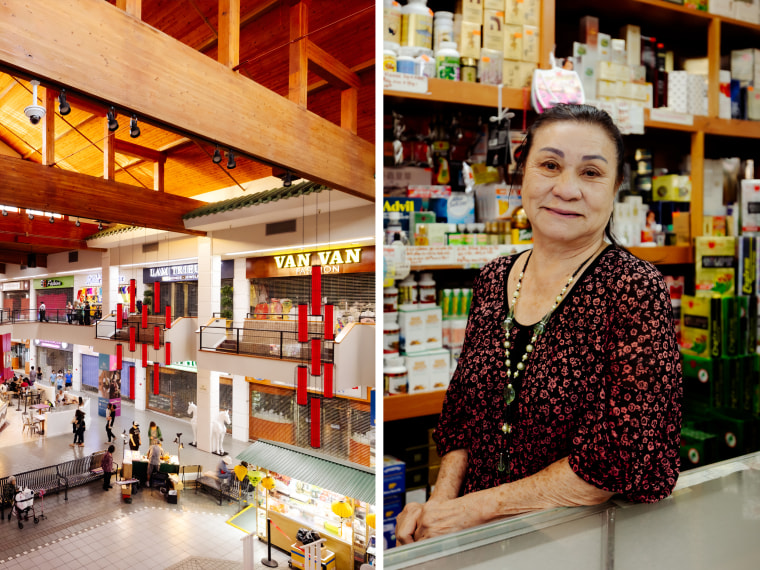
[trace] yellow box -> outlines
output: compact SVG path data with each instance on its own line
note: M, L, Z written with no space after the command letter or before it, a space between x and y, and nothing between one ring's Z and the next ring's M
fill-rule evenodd
M462 0L462 8L463 22L482 24L483 19L483 4L478 0Z
M726 216L703 216L703 235L708 236L727 236L726 231L727 221Z
M707 297L701 297L685 295L682 297L681 312L681 341L680 350L685 354L709 358L710 354L710 340L711 299Z
M530 87L532 82L533 73L537 66L537 64L532 62L522 62L518 62L518 88L526 87Z
M505 22L509 24L522 25L526 23L525 18L525 4L524 0L506 0L505 11Z
M523 45L523 30L522 26L512 25L504 25L504 58L509 60L518 61L522 59Z
M461 57L469 57L479 59L481 54L482 35L480 22L475 23L464 21L461 26L461 30L459 50Z
M657 201L666 201L687 202L691 202L691 181L689 176L672 174L662 176L654 177L652 183L652 200Z
M504 46L504 16L503 12L492 10L485 10L483 13L483 40L482 44L483 48L490 49L498 51L502 51Z
M695 238L695 295L700 296L732 296L735 290L736 276L736 237L699 236Z
M539 48L539 35L537 26L523 25L523 54L522 61L535 63L539 62L540 49Z
M540 14L540 0L523 0L522 4L523 16L523 23L527 25L539 26Z
M497 10L503 12L505 9L505 0L484 0L484 8L487 10Z

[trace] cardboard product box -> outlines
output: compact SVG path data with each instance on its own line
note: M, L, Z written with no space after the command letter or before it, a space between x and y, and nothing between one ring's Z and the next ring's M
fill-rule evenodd
M684 245L691 246L690 226L690 213L686 212L673 212L672 223L673 232L675 235L675 245Z
M407 307L399 307L400 349L408 355L425 351L426 337L426 310L413 306Z
M737 243L737 284L736 295L753 295L756 290L758 245L758 237L744 235L736 237Z
M719 359L697 357L690 354L682 354L682 365L684 384L684 399L689 402L711 407L715 407L715 386L721 384L719 376L722 372L722 365Z
M597 98L596 85L598 77L597 69L598 55L596 47L580 42L574 42L573 56L575 64L575 68L581 80L586 100L593 100Z
M479 19L477 22L463 21L461 25L461 33L459 37L459 51L461 57L469 57L477 59L481 58L482 36L482 27Z
M709 349L711 358L719 358L725 353L725 342L724 329L726 321L723 316L724 308L721 297L714 296L710 298L710 328Z
M722 237L716 237L700 236L695 239L695 263L696 267L695 290L697 296L732 296L735 290L736 273L735 266L736 238L732 236Z
M428 244L432 246L435 245L447 245L447 234L451 233L456 231L456 224L446 223L432 223L427 225L428 240Z
M504 44L504 13L500 11L490 10L484 10L483 15L482 46L483 48L495 50L499 51L503 50Z
M522 59L523 49L523 27L521 26L508 24L504 26L504 44L503 51L505 60L509 60L518 61Z
M427 229L428 225L436 222L436 214L433 212L414 212L410 214L410 228L408 237L411 245L430 245L427 235ZM420 230L420 226L424 226L424 235Z
M472 193L458 192L452 192L450 196L445 198L431 198L429 205L430 210L435 213L436 218L444 222L458 224L475 223L475 198Z
M682 299L681 312L681 329L682 343L680 349L681 353L705 358L709 358L711 354L710 349L710 342L711 298L684 295Z
M688 86L688 106L687 113L694 115L703 116L707 115L707 89L708 85L706 76L692 74L688 74L687 78ZM668 100L670 105L670 93L668 93Z
M756 179L744 179L741 183L741 228L742 234L760 234L760 180Z
M733 5L734 11L733 18L739 20L757 24L760 23L760 2L757 0L734 0Z
M718 458L718 439L716 435L691 428L684 427L681 431L681 444L680 448L681 466L681 471L715 462Z
M752 355L757 355L758 325L758 296L754 293L747 297L747 343L746 345L745 354Z
M639 26L631 25L626 25L621 28L619 35L619 37L625 40L627 61L625 62L630 66L639 66L641 62L641 32Z
M403 461L391 456L387 455L383 457L383 491L384 497L391 495L399 495L403 496L405 489L405 478L406 466Z
M713 14L734 18L734 0L709 0L708 11Z
M425 350L442 349L442 338L443 334L442 329L442 311L440 306L436 306L426 310L425 321Z
M435 391L440 390L444 390L449 386L451 359L451 352L447 349L439 349L441 350L432 351L427 355L428 363L428 367L430 374L430 388Z
M520 59L525 62L538 63L540 54L539 43L540 45L539 29L535 26L523 25L523 51L522 56Z
M730 119L732 111L730 91L731 79L731 74L729 70L719 70L719 91L718 95L719 105L719 118L726 119Z
M483 5L484 10L495 10L503 12L505 9L505 0L484 0Z
M670 72L667 76L668 86L668 106L672 111L685 114L688 112L689 102L688 72L678 70Z
M478 78L480 83L498 85L503 83L503 54L502 50L503 46L498 50L482 48L478 66Z
M747 87L746 104L747 120L760 120L760 92L751 85Z
M653 200L658 201L691 202L691 181L690 176L684 175L668 174L670 175L657 176L652 179L653 188L652 195Z
M523 23L526 25L535 26L539 26L540 20L541 0L523 0Z
M744 358L740 357L724 357L722 360L724 367L722 378L723 383L722 388L722 401L720 401L716 395L716 408L720 409L725 408L736 410L740 409L740 405L743 392Z
M731 114L732 119L746 120L746 97L747 91L746 87L749 82L735 79L732 78L730 82Z
M406 476L406 481L407 497L410 490L421 488L425 488L428 483L428 467L426 465L422 467L414 469L407 469Z
M468 23L475 23L480 26L483 20L483 4L481 0L462 0L462 10L463 22Z
M411 502L423 503L427 501L428 495L428 489L426 483L425 485L417 488L411 489L408 488L405 494L405 499L406 503L413 503Z
M505 23L515 25L522 25L527 23L525 20L525 2L522 0L506 0L505 5Z
M600 61L611 61L611 35L603 33L598 33L597 48Z
M742 357L744 375L742 379L742 391L740 409L750 414L757 415L757 403L758 387L760 383L760 355L756 354L747 354Z
M396 519L394 518L392 519L387 519L383 521L383 541L385 550L393 548L396 546L396 536L395 532L396 524Z
M409 447L405 449L403 459L405 463L407 475L406 480L408 489L410 487L408 473L411 470L421 467L427 467L428 461L428 445L422 445L418 446ZM414 487L419 486L418 484L410 486Z
M703 236L719 236L723 237L726 236L727 222L726 216L703 216Z
M503 184L480 184L475 186L475 194L477 218L481 220L495 221L501 219L511 219L512 214L521 204L521 198L519 194L519 189Z
M537 63L524 61L518 62L517 69L517 87L520 88L526 87L527 89L531 86L533 74L537 67Z
M749 339L749 296L741 295L736 296L737 310L739 315L738 322L739 329L737 334L738 336L738 354L742 356L746 355Z
M411 185L430 185L433 176L431 167L424 167L406 166L404 167L384 167L383 172L383 183L384 189L394 189L398 188L407 189Z
M715 410L712 414L711 421L713 429L717 436L719 459L727 459L748 453L756 450L758 435L758 428L757 419L746 413L735 410Z
M421 354L407 355L405 358L405 364L407 368L408 378L409 393L426 392L431 390L430 377L430 371L428 365L428 359L426 354L422 353Z
M580 41L592 47L596 47L598 45L599 25L599 18L592 16L584 16L580 21L580 26L579 37Z
M398 515L403 510L404 504L404 492L384 495L383 500L383 521L389 521L393 520L395 525L395 520Z
M740 355L740 310L738 297L733 296L721 298L722 305L721 312L722 321L721 326L722 339L721 343L723 356L734 357Z

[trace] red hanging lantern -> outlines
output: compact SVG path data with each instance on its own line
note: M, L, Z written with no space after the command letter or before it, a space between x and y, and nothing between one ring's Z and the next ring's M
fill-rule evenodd
M302 405L307 405L308 370L306 366L297 366L297 404Z
M132 327L129 327L129 346L130 352L134 352L135 350L136 334L136 330L134 326L130 326Z
M171 327L172 321L171 310L171 306L167 305L166 308L166 329L170 329Z
M308 306L299 304L298 307L298 342L308 342L308 317L307 319Z
M130 306L130 313L136 312L136 280L131 278L129 286Z
M167 366L171 365L171 342L166 342L165 345L165 363Z
M324 340L334 340L334 305L324 305Z
M324 386L323 393L326 398L334 398L334 390L333 386L334 382L334 364L330 362L325 362L323 368L323 380Z
M153 394L158 396L159 392L160 367L160 364L161 363L155 362L153 368Z
M154 347L155 351L160 349L160 327L158 326L154 326Z
M129 390L130 388L129 397L133 401L135 398L135 378L136 372L134 366L129 367Z
M312 266L312 277L311 281L312 289L312 308L311 315L316 316L321 315L321 266Z
M123 352L123 345L120 343L116 345L116 368L117 370L121 370L122 366Z
M157 280L154 284L154 313L159 315L160 311L160 282Z
M144 304L143 306L142 304L142 327L143 329L147 328L148 324L148 306Z
M311 339L311 375L315 376L319 376L321 372L321 339Z
M310 410L311 428L311 435L310 442L312 448L321 448L321 399L314 397L311 400Z
M142 366L143 368L147 368L148 364L148 346L150 346L146 343L142 343L141 345L142 355Z
M116 327L117 329L121 329L123 325L123 304L121 303L117 303L116 308Z

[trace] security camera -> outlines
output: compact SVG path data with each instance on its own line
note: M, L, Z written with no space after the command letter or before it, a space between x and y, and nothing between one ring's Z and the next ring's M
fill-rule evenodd
M39 81L33 79L30 83L33 88L33 104L24 109L25 114L33 125L37 125L45 115L46 111L44 107L37 105L38 98L37 97L37 88L39 85Z

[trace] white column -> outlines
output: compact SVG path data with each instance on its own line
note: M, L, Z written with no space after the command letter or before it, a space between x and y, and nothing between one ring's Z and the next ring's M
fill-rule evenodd
M232 427L232 439L243 441L248 441L249 437L250 396L250 388L243 375L233 375L233 408L231 413Z
M73 349L72 384L72 390L79 391L82 389L82 359L83 349L81 345L74 344Z
M37 321L37 303L36 299L37 295L36 293L36 289L34 289L34 279L30 279L29 301L29 305L30 313L28 316L30 320Z
M30 370L31 372L31 367L34 366L36 371L38 363L37 360L37 346L34 341L34 339L30 339L29 346L29 356L28 363L29 361Z
M115 312L116 306L120 298L118 295L119 279L119 267L111 264L111 252L108 250L102 253L101 273L102 275L102 313L104 317L110 313Z
M198 369L197 376L197 387L198 449L205 451L211 451L212 422L215 422L219 413L219 381L220 373L213 371L202 369Z
M250 309L251 304L250 293L250 284L246 276L246 258L235 258L234 263L233 290L233 320L237 323L242 323Z
M212 237L198 237L198 322L201 326L206 324L215 312L219 313L220 309L221 265L221 257L212 255Z
M147 369L141 366L142 360L140 359L135 361L135 385L134 404L136 410L146 410L146 385Z

